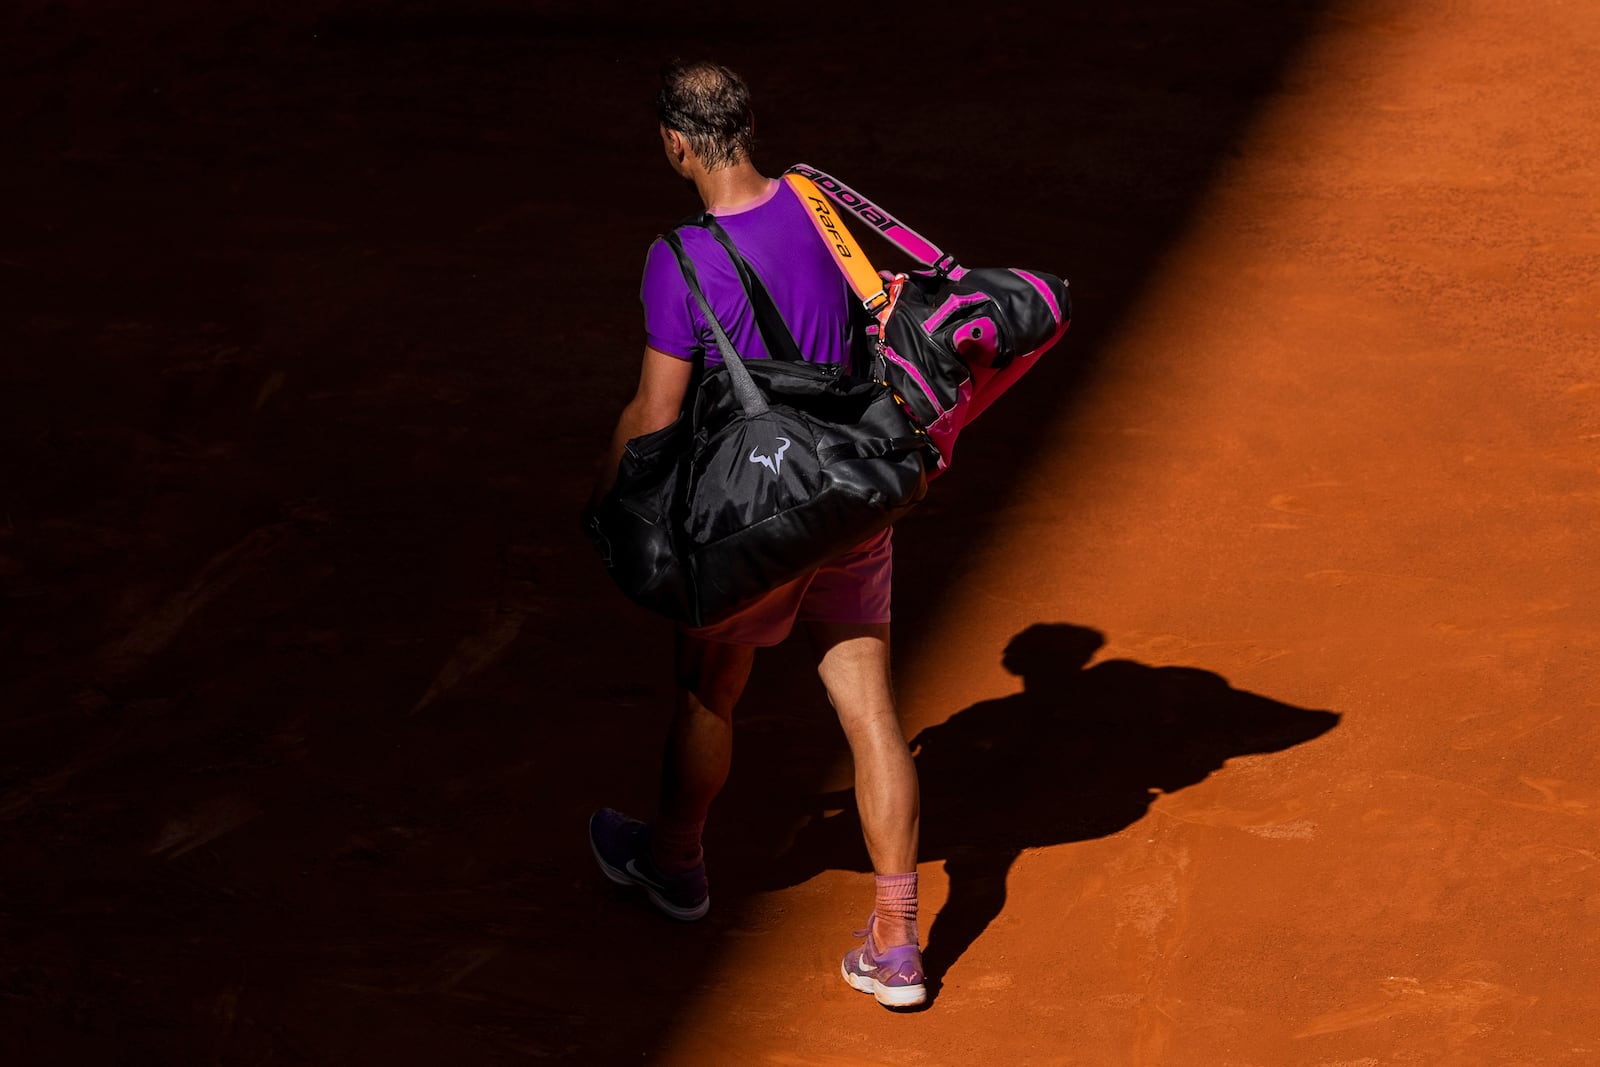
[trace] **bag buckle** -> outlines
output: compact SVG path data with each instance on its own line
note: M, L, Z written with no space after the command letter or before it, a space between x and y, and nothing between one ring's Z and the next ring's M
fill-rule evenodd
M867 300L863 301L863 306L877 321L880 326L886 329L888 320L895 306L906 279L904 273L898 273L891 276L886 274L881 275L884 280L884 287Z

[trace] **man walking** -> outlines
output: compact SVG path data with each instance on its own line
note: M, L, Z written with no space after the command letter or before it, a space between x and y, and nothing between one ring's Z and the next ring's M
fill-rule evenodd
M890 1008L923 1004L926 995L917 935L916 857L919 809L916 771L896 714L890 680L891 533L887 530L809 575L777 588L712 626L676 631L676 701L665 748L657 813L648 824L605 808L590 818L590 841L601 870L615 883L641 886L657 909L678 920L699 920L710 907L701 836L708 812L730 773L733 710L749 677L757 647L776 645L803 622L815 649L818 673L841 723L854 760L857 804L876 883L865 943L843 957L844 979ZM673 171L690 183L765 285L806 360L848 365L851 349L851 294L831 254L817 236L804 204L785 184L761 175L751 160L753 120L748 89L737 74L715 63L673 63L664 70L657 105L663 149ZM649 249L641 290L646 322L646 344L637 392L619 418L596 488L596 500L610 488L627 441L671 424L682 408L699 350L709 367L720 361L710 329L698 311L671 250L659 239ZM710 306L742 357L768 356L733 264L708 231L690 226L679 232Z

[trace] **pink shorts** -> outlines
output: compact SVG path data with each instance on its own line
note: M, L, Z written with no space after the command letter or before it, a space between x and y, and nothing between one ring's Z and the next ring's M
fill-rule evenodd
M778 587L710 626L683 630L691 636L729 644L767 647L781 643L790 633L796 621L869 624L890 622L892 562L891 529L886 529L865 543L839 556L812 573Z

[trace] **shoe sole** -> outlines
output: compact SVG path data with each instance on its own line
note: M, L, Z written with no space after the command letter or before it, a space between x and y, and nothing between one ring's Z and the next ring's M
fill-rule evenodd
M623 886L636 886L644 890L654 906L665 915L676 920L688 922L702 919L709 912L709 895L692 908L685 908L666 899L657 888L647 881L642 880L625 869L612 866L601 854L591 832L590 839L592 853L603 874L613 883Z
M886 986L870 976L853 973L848 967L841 965L841 973L845 981L855 990L872 994L879 1004L887 1008L902 1008L922 1005L926 999L926 987L921 984L910 986Z

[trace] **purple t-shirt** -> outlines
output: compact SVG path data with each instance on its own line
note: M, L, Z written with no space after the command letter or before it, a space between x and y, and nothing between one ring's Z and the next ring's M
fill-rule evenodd
M813 363L847 363L850 350L850 291L838 265L816 231L805 206L786 183L774 180L765 196L734 212L715 211L718 221L769 292L804 357ZM692 359L695 349L704 348L707 367L721 363L711 331L692 296L671 248L659 238L649 248L641 289L648 345L677 358ZM768 358L752 309L728 255L708 230L690 225L678 231L710 305L741 358Z

